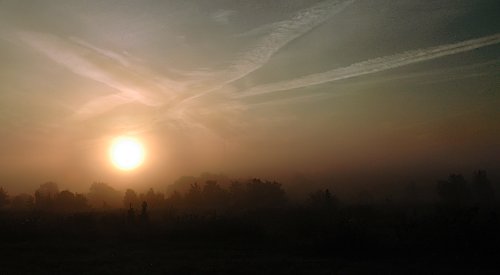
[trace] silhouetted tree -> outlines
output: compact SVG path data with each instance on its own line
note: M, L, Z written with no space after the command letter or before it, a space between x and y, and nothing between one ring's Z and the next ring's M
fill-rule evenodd
M190 189L192 184L199 183L203 183L209 181L214 181L218 183L222 188L226 188L230 185L230 181L225 175L221 174L203 173L196 177L190 176L184 176L179 178L172 184L167 187L167 191L170 195L173 191L177 191L185 195Z
M247 207L256 208L274 208L283 206L286 201L285 193L280 184L276 182L262 181L259 179L254 179L247 183L246 188L246 197Z
M142 222L147 222L149 218L148 211L148 205L146 201L143 201L141 205L142 209L141 208L141 213L140 217Z
M74 204L75 209L78 211L87 211L90 207L88 203L88 201L85 195L81 194L75 193Z
M330 210L336 208L338 203L337 199L333 196L332 196L330 192L327 188L326 190L319 190L314 193L311 194L309 200L311 206L315 208L319 208L327 210Z
M179 192L175 191L174 191L166 201L167 206L171 208L178 208L182 206L183 198L181 194Z
M141 194L139 198L139 200L147 202L149 207L152 209L160 209L164 207L165 200L164 195L165 194L160 193L156 193L153 188L150 188L146 194Z
M373 193L367 190L363 190L358 192L357 197L358 203L364 205L371 204L374 202L374 198Z
M196 183L197 182L197 178L192 176L185 176L178 178L173 184L169 185L167 190L170 193L176 191L185 194L190 190L192 184Z
M133 207L132 208L132 203L130 203L129 206L129 208L127 212L127 218L128 222L132 224L133 223L135 222L135 211Z
M453 205L457 206L466 204L470 198L470 190L467 185L467 183L463 176L459 174L451 174L447 181L442 181L444 180L439 181L437 187L439 196L444 203L449 205Z
M421 189L416 183L412 181L405 185L402 194L402 201L406 204L414 204L422 202Z
M6 206L9 202L9 196L7 192L2 188L4 187L0 187L0 208L2 208Z
M31 195L23 193L16 196L12 199L11 204L11 208L15 210L24 211L30 210L33 209L34 205L34 197Z
M224 209L228 206L229 202L229 195L227 191L223 189L218 185L216 181L212 181L208 180L202 190L203 202L204 205L207 210L211 210L220 211Z
M75 194L67 190L64 190L59 193L56 198L54 207L56 211L69 213L80 212L88 210L87 198L81 194Z
M230 203L232 210L244 208L246 203L245 201L246 197L245 186L241 183L237 181L235 181L231 183L229 187Z
M35 191L35 207L39 209L46 210L52 210L54 206L54 202L56 198L59 193L59 189L57 184L54 182L47 182L43 184Z
M124 196L123 203L124 207L127 208L138 208L139 206L139 199L135 191L131 189L127 189Z
M173 193L165 200L164 204L165 208L164 217L168 219L175 219L177 216L179 211L183 206L183 199L182 195L178 192L177 191L173 191Z
M58 211L65 212L73 212L74 210L74 205L75 195L71 192L67 190L64 190L60 192L56 198L56 207Z
M187 193L184 198L185 207L190 210L193 211L197 211L201 208L200 204L202 200L201 194L201 190L198 184L196 183L195 183L191 185L191 187Z
M495 193L492 185L490 181L487 176L486 171L482 170L479 170L474 172L474 180L473 182L474 194L477 202L481 204L490 204L494 202L495 198Z
M100 182L96 182L91 185L88 195L88 198L91 205L98 208L119 207L122 203L122 198L119 192L107 184Z

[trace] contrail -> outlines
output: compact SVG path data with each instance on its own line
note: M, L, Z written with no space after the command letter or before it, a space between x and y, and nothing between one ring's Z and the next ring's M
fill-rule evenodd
M82 119L101 114L115 107L132 102L137 102L152 107L157 107L176 95L172 91L177 90L174 81L170 81L148 71L144 72L137 71L135 66L128 61L123 56L102 50L77 38L65 39L52 34L23 31L14 32L18 39L55 62L77 75L100 83L118 92L111 95L104 95L90 101L75 111L75 115ZM158 83L161 79L162 83Z
M211 79L210 82L217 83L210 88L183 100L193 99L218 89L228 84L244 77L266 64L273 55L292 41L302 36L321 24L335 14L339 13L346 7L356 0L335 0L333 1L325 1L308 8L301 10L289 19L270 24L270 33L262 38L249 50L243 53L225 70L219 73L215 79Z
M442 45L428 48L415 50L393 55L377 58L353 64L349 66L328 71L309 75L290 80L256 86L234 95L234 98L246 97L299 88L356 77L359 76L383 71L411 64L425 61L469 51L483 47L500 43L500 33L492 35L451 44Z
M259 68L264 64L280 49L292 41L308 32L325 21L331 16L341 11L355 0L342 1L326 1L307 9L301 10L290 19L271 24L273 31L268 35L261 39L254 48L240 56L239 60L230 67L229 71L237 72L229 79L225 82L231 82L240 78Z

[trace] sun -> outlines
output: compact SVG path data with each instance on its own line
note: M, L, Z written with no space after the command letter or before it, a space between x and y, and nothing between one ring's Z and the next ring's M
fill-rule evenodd
M136 139L131 137L123 137L118 137L113 140L109 151L109 155L112 162L118 169L125 170L132 170L140 166L144 162L145 152L144 148L140 142Z

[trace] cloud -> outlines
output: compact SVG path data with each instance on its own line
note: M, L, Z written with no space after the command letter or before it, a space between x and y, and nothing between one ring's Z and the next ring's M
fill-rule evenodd
M280 98L272 100L268 100L260 102L252 103L247 104L248 108L255 108L268 106L270 105L274 107L277 105L284 105L297 104L302 104L306 101L310 100L314 100L315 101L332 97L332 94L326 93L316 93L312 94L309 94L303 95L284 98Z
M293 15L290 19L272 23L270 26L260 26L259 29L264 29L269 30L269 33L261 38L252 45L250 49L242 53L224 70L215 74L215 78L209 81L216 84L204 91L186 99L187 100L192 99L221 88L228 84L244 77L266 64L272 56L282 48L292 41L302 36L334 15L340 12L346 7L355 1L353 0L336 0L334 1L323 1L313 6L299 11Z
M80 45L87 48L91 49L100 54L119 63L120 64L125 67L130 67L131 65L127 58L127 57L115 52L97 47L77 37L72 37L71 40Z
M178 103L184 93L191 85L209 77L209 71L205 74L198 72L175 72L182 75L182 80L176 81L167 78L160 74L143 67L133 58L129 56L98 47L77 37L72 37L67 39L46 33L20 31L16 33L16 39L77 75L89 80L98 82L112 89L112 93L100 95L72 110L74 115L69 117L70 121L84 121L104 114L124 104L137 103L153 108L153 110L135 108L134 117L144 115L145 119L141 119L136 123L130 123L125 125L121 122L115 123L115 127L121 127L141 131L160 123L172 124L187 129L199 129L215 131L206 127L208 112L210 118L216 118L226 124L232 124L235 111L222 104L228 100L219 98L214 102L209 103L203 102L188 106L182 106Z
M469 51L480 48L500 43L500 33L492 35L451 44L442 45L428 48L415 50L393 55L377 58L353 64L349 66L328 71L309 75L290 80L268 84L260 85L238 93L233 96L239 98L259 95L311 86L355 77L379 72L403 66L447 56Z
M227 10L221 9L211 14L211 18L216 22L222 24L228 24L230 20L230 17L236 13L236 11L232 10Z
M51 34L21 31L16 34L20 40L35 50L43 54L53 61L63 66L75 74L108 86L117 92L111 95L104 95L84 104L81 108L75 111L77 117L83 119L103 113L123 104L134 102L153 107L161 105L175 97L175 92L183 87L179 84L151 71L143 69L138 64L132 63L134 60L123 55L98 48L78 38L64 39Z

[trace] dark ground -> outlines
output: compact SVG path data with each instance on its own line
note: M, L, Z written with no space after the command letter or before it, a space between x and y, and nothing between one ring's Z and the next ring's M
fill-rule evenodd
M153 213L147 221L129 221L124 210L112 212L97 212L73 214L53 214L36 212L14 213L0 213L1 274L258 274L500 274L500 236L499 215L496 207L464 207L414 206L410 207L379 205L373 206L346 206L326 209L302 207L249 211L235 215L205 216L186 215L182 216L170 216L163 213Z

